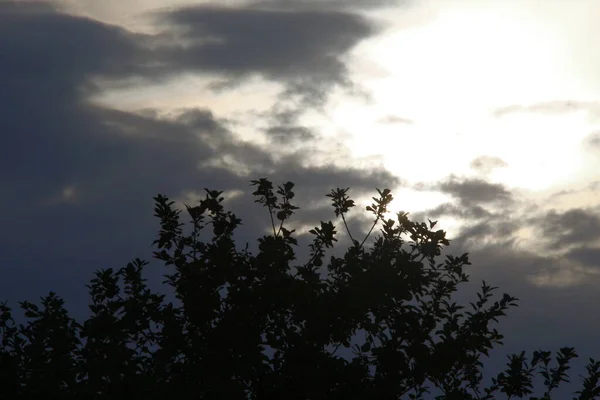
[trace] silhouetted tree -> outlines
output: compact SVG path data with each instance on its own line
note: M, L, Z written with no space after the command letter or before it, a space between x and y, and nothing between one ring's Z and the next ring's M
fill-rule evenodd
M275 193L271 182L264 178L253 182L255 200L268 209L273 234L258 238L258 254L236 249L233 234L242 221L223 207L221 191L207 190L206 198L194 207L186 206L191 220L191 232L184 234L179 212L163 194L155 197L155 213L161 225L154 256L171 269L164 282L173 287L177 302L165 302L165 295L151 292L142 275L147 262L136 259L123 268L97 271L89 286L91 316L81 324L69 316L62 300L53 293L41 299L41 305L21 302L28 324L17 325L7 304L1 305L0 397L4 399L107 399L111 398L234 399L432 399L431 389L443 394L438 399L522 398L533 394L533 377L539 373L545 380L539 399L549 399L553 390L566 379L570 360L577 356L572 348L561 348L552 367L551 352L535 351L530 360L523 353L510 356L506 370L484 385L482 357L501 342L502 336L492 325L518 300L506 294L494 300L494 288L483 282L476 300L465 307L451 301L460 284L469 281L463 267L470 265L467 254L441 257L441 248L450 244L442 230L433 230L437 222L419 223L410 221L406 213L398 213L396 221L385 218L392 194L385 188L367 209L375 218L368 235L360 242L349 231L345 216L355 204L341 188L327 194L352 243L342 258L333 256L325 263L325 252L336 243L336 227L328 221L309 231L314 237L306 263L296 263L294 231L283 226L298 207L292 205L294 183L286 182ZM599 397L600 363L590 359L578 400ZM369 250L362 246L379 222L382 230ZM212 227L211 240L201 241L201 230Z

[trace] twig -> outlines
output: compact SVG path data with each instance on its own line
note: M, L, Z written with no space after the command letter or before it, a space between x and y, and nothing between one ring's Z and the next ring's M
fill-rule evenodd
M374 223L369 231L363 240L360 244L359 247L362 247L365 242L370 235L372 231L376 225L380 218L379 215L374 222Z

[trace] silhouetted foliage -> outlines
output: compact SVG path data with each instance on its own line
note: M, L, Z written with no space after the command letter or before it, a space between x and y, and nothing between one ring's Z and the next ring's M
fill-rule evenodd
M530 361L524 353L510 356L506 370L487 383L482 380L483 359L504 337L492 325L518 300L506 293L494 300L494 288L483 282L476 301L462 307L451 300L459 285L469 280L463 269L469 264L468 255L442 257L441 249L450 244L442 230L434 230L437 222L419 223L410 221L406 213L399 213L395 221L385 217L392 195L388 189L378 191L379 195L367 209L375 217L369 235L379 222L382 230L369 249L352 235L345 218L355 203L342 188L329 193L336 217L340 217L352 243L343 257L324 257L336 241L336 225L327 221L312 229L309 259L304 263L296 263L294 231L283 226L299 207L292 205L294 184L288 181L275 192L271 182L264 178L253 182L255 200L267 208L273 233L259 238L258 254L236 249L233 234L242 221L222 206L222 192L210 190L197 206L186 208L191 220L191 232L185 233L173 201L160 194L154 198L161 228L153 255L171 270L164 281L173 288L177 301L165 302L165 295L151 292L142 275L147 262L136 259L120 270L98 270L88 286L91 298L91 316L81 324L69 317L62 300L53 293L41 299L41 305L21 301L28 324L17 325L7 304L0 305L0 331L2 336L0 397L4 399L106 399L110 398L235 399L432 399L431 389L443 394L436 399L551 398L552 391L566 379L570 360L577 356L572 348L560 349L553 364L550 352L535 351ZM578 400L599 397L600 363L590 358ZM540 397L533 397L533 378L539 374L545 379ZM211 240L200 240L202 230L212 228Z

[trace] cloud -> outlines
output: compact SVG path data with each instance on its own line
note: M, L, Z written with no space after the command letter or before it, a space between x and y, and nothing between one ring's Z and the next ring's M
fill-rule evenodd
M597 191L600 187L600 183L599 179L594 181L588 182L582 187L577 188L573 189L565 189L559 190L553 193L549 196L551 200L554 200L562 197L575 195L584 193Z
M568 252L565 256L569 259L578 262L583 265L595 268L600 268L600 248L598 247L581 246L573 249Z
M404 124L411 125L415 122L409 119L394 115L388 115L379 119L378 122L382 124Z
M309 127L302 125L301 118L306 110L298 107L289 102L278 101L267 111L259 114L258 117L266 120L268 125L265 131L269 139L275 144L304 144L309 143L319 138L315 130Z
M489 174L493 169L509 166L505 161L498 157L495 157L484 155L474 159L470 164L470 167L475 170L479 171L485 174Z
M334 11L342 9L361 10L365 10L388 7L409 3L405 0L372 0L368 1L358 0L266 0L264 1L258 1L252 4L253 7L281 10L308 11L309 10Z
M164 39L156 47L163 64L164 73L177 74L185 71L215 74L223 77L234 84L242 79L257 75L269 80L284 84L287 90L286 95L301 95L303 99L319 103L334 86L352 87L344 58L355 45L378 32L374 24L364 17L348 12L336 10L309 10L292 12L252 6L224 7L212 5L195 5L164 12L157 12L155 16L162 26L169 26L159 37Z
M309 128L302 126L274 126L267 129L267 134L273 142L281 144L289 144L294 142L312 140L316 137L314 133Z
M491 183L479 178L468 178L451 175L445 179L433 184L420 183L413 186L414 189L422 191L437 191L451 196L453 201L446 202L421 212L413 213L413 219L422 220L426 218L439 220L443 230L446 222L453 220L457 222L456 231L450 235L453 246L452 255L463 250L467 252L486 247L490 245L516 246L519 241L518 233L522 226L522 209L525 203L502 184Z
M584 140L585 143L595 149L600 149L600 132L594 132L587 136Z
M461 206L450 203L444 203L434 208L426 211L423 215L432 218L436 218L450 216L462 219L472 220L476 220L492 216L491 212L478 205L473 205L470 207Z
M93 109L85 103L88 95L97 89L89 80L96 75L123 77L135 74L142 59L135 37L120 29L91 20L57 13L48 5L33 3L0 3L0 51L4 60L0 65L0 77L2 84L0 95L0 108L4 111L0 124L0 130L5 133L3 145L0 149L0 175L2 182L16 182L21 196L27 199L52 192L58 187L70 184L69 180L101 154L109 150L106 146L94 147L94 143L89 141L102 135L104 131L97 131L95 123L89 124L89 118L96 120L100 115L92 116Z
M600 189L600 180L595 180L597 181L593 181L588 184L587 187L588 190L595 191Z
M480 203L484 204L501 203L510 203L513 199L511 192L506 189L503 185L486 182L485 180L476 178L465 178L461 179L452 175L446 180L435 186L442 192L446 193L456 198L463 204L475 204Z
M114 77L127 77L142 72L146 55L145 50L141 45L140 37L121 28L85 18L81 18L59 13L45 3L3 2L0 6L0 46L7 55L0 65L0 77L9 75L16 80L4 82L9 86L2 91L13 90L34 90L41 91L48 90L64 92L69 90L75 96L79 96L81 91L96 89L87 79L95 74L108 75ZM12 98L16 101L21 97L16 93ZM80 84L76 86L71 85L74 79Z
M456 241L466 248L478 248L492 244L503 244L507 246L529 246L529 251L547 251L553 257L571 257L566 254L573 249L584 247L595 248L600 242L600 212L594 208L572 208L562 211L547 208L536 202L519 199L502 185L489 183L478 179L458 179L452 175L449 179L437 185L440 191L447 193L457 199L458 203L445 203L418 214L420 217L437 218L452 217L462 221ZM570 260L582 264L574 258Z
M458 236L453 242L472 251L488 247L493 244L494 245L506 247L518 247L519 239L517 233L521 227L520 222L503 217L501 213L493 214L484 219L474 222L469 222L462 227Z
M351 187L357 192L379 185L397 183L397 178L382 170L347 168L329 165L311 166L310 158L320 151L317 143L282 157L276 157L277 149L239 140L227 120L204 108L183 109L170 112L149 109L134 113L102 107L89 102L89 96L101 89L92 82L97 75L110 79L127 79L145 74L157 55L148 50L146 39L119 28L86 18L63 14L45 5L29 3L0 3L0 49L4 62L0 63L0 104L3 116L0 120L3 144L0 148L0 178L3 194L0 200L0 217L4 272L8 275L0 283L1 299L18 300L36 298L52 288L69 300L86 297L85 283L96 268L119 267L134 257L148 258L158 226L153 215L153 195L163 193L174 199L206 188L244 194L231 200L232 209L247 223L240 229L240 242L253 242L268 224L268 217L258 213L249 195L249 180L265 176L277 183L289 180L297 184L299 205L308 204L315 198L321 198L336 186ZM159 282L164 271L152 268L148 272ZM80 315L87 312L82 304L76 311ZM288 123L296 123L290 108ZM235 162L238 169L228 168L227 162ZM327 220L332 218L331 210L327 210Z
M450 218L459 221L458 236L452 239L458 241L462 246L476 248L495 242L501 242L507 244L515 242L516 238L512 236L519 229L520 224L512 219L511 215L515 214L522 205L508 189L502 184L491 183L479 178L468 178L451 175L447 178L434 184L420 183L413 185L414 190L425 191L436 191L451 196L454 201L445 202L434 207L417 213L413 213L413 217L420 221L426 218L441 220L442 224Z
M570 246L591 244L600 239L600 215L592 210L579 208L575 208L562 212L551 210L538 217L533 218L533 222L537 223L544 238L549 239L549 247L554 248L566 248Z
M585 111L593 115L598 115L600 112L600 102L569 100L554 100L556 101L551 101L536 103L528 105L511 105L493 110L493 116L500 118L509 115L519 113L526 113L546 115L561 115L574 112Z

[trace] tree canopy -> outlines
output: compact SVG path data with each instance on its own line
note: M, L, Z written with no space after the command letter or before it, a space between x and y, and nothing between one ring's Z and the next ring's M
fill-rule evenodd
M442 255L442 249L451 244L443 230L436 230L436 221L414 222L402 211L395 220L386 218L393 197L389 189L380 190L366 210L373 215L373 224L362 241L349 231L346 216L355 205L346 188L333 190L327 195L351 243L342 258L326 254L337 242L338 227L329 220L312 229L308 260L297 261L295 232L283 226L295 214L293 183L287 182L275 189L269 179L252 180L256 202L266 208L272 232L258 238L258 254L236 247L234 232L242 221L224 208L222 192L206 189L206 197L186 210L190 221L185 232L181 212L166 195L155 196L155 215L161 222L153 256L167 267L164 283L172 288L175 298L172 302L150 289L143 274L149 263L136 258L123 268L99 270L89 284L90 317L80 323L69 315L61 298L51 291L38 305L27 301L18 303L25 313L26 324L17 323L8 304L0 304L0 399L92 399L161 397L179 399L487 399L506 398L551 399L554 390L568 379L569 362L578 355L572 347L561 348L554 357L550 351L534 351L530 358L524 353L509 355L506 370L485 382L482 362L492 349L502 344L503 335L494 326L518 300L508 294L496 296L496 289L483 281L477 298L465 305L457 304L452 297L469 278L465 271L470 264L468 255ZM575 399L599 398L600 363L591 358ZM380 229L371 246L364 246L376 226ZM543 376L543 387L534 388L534 377ZM211 239L202 240L202 232L209 232Z

